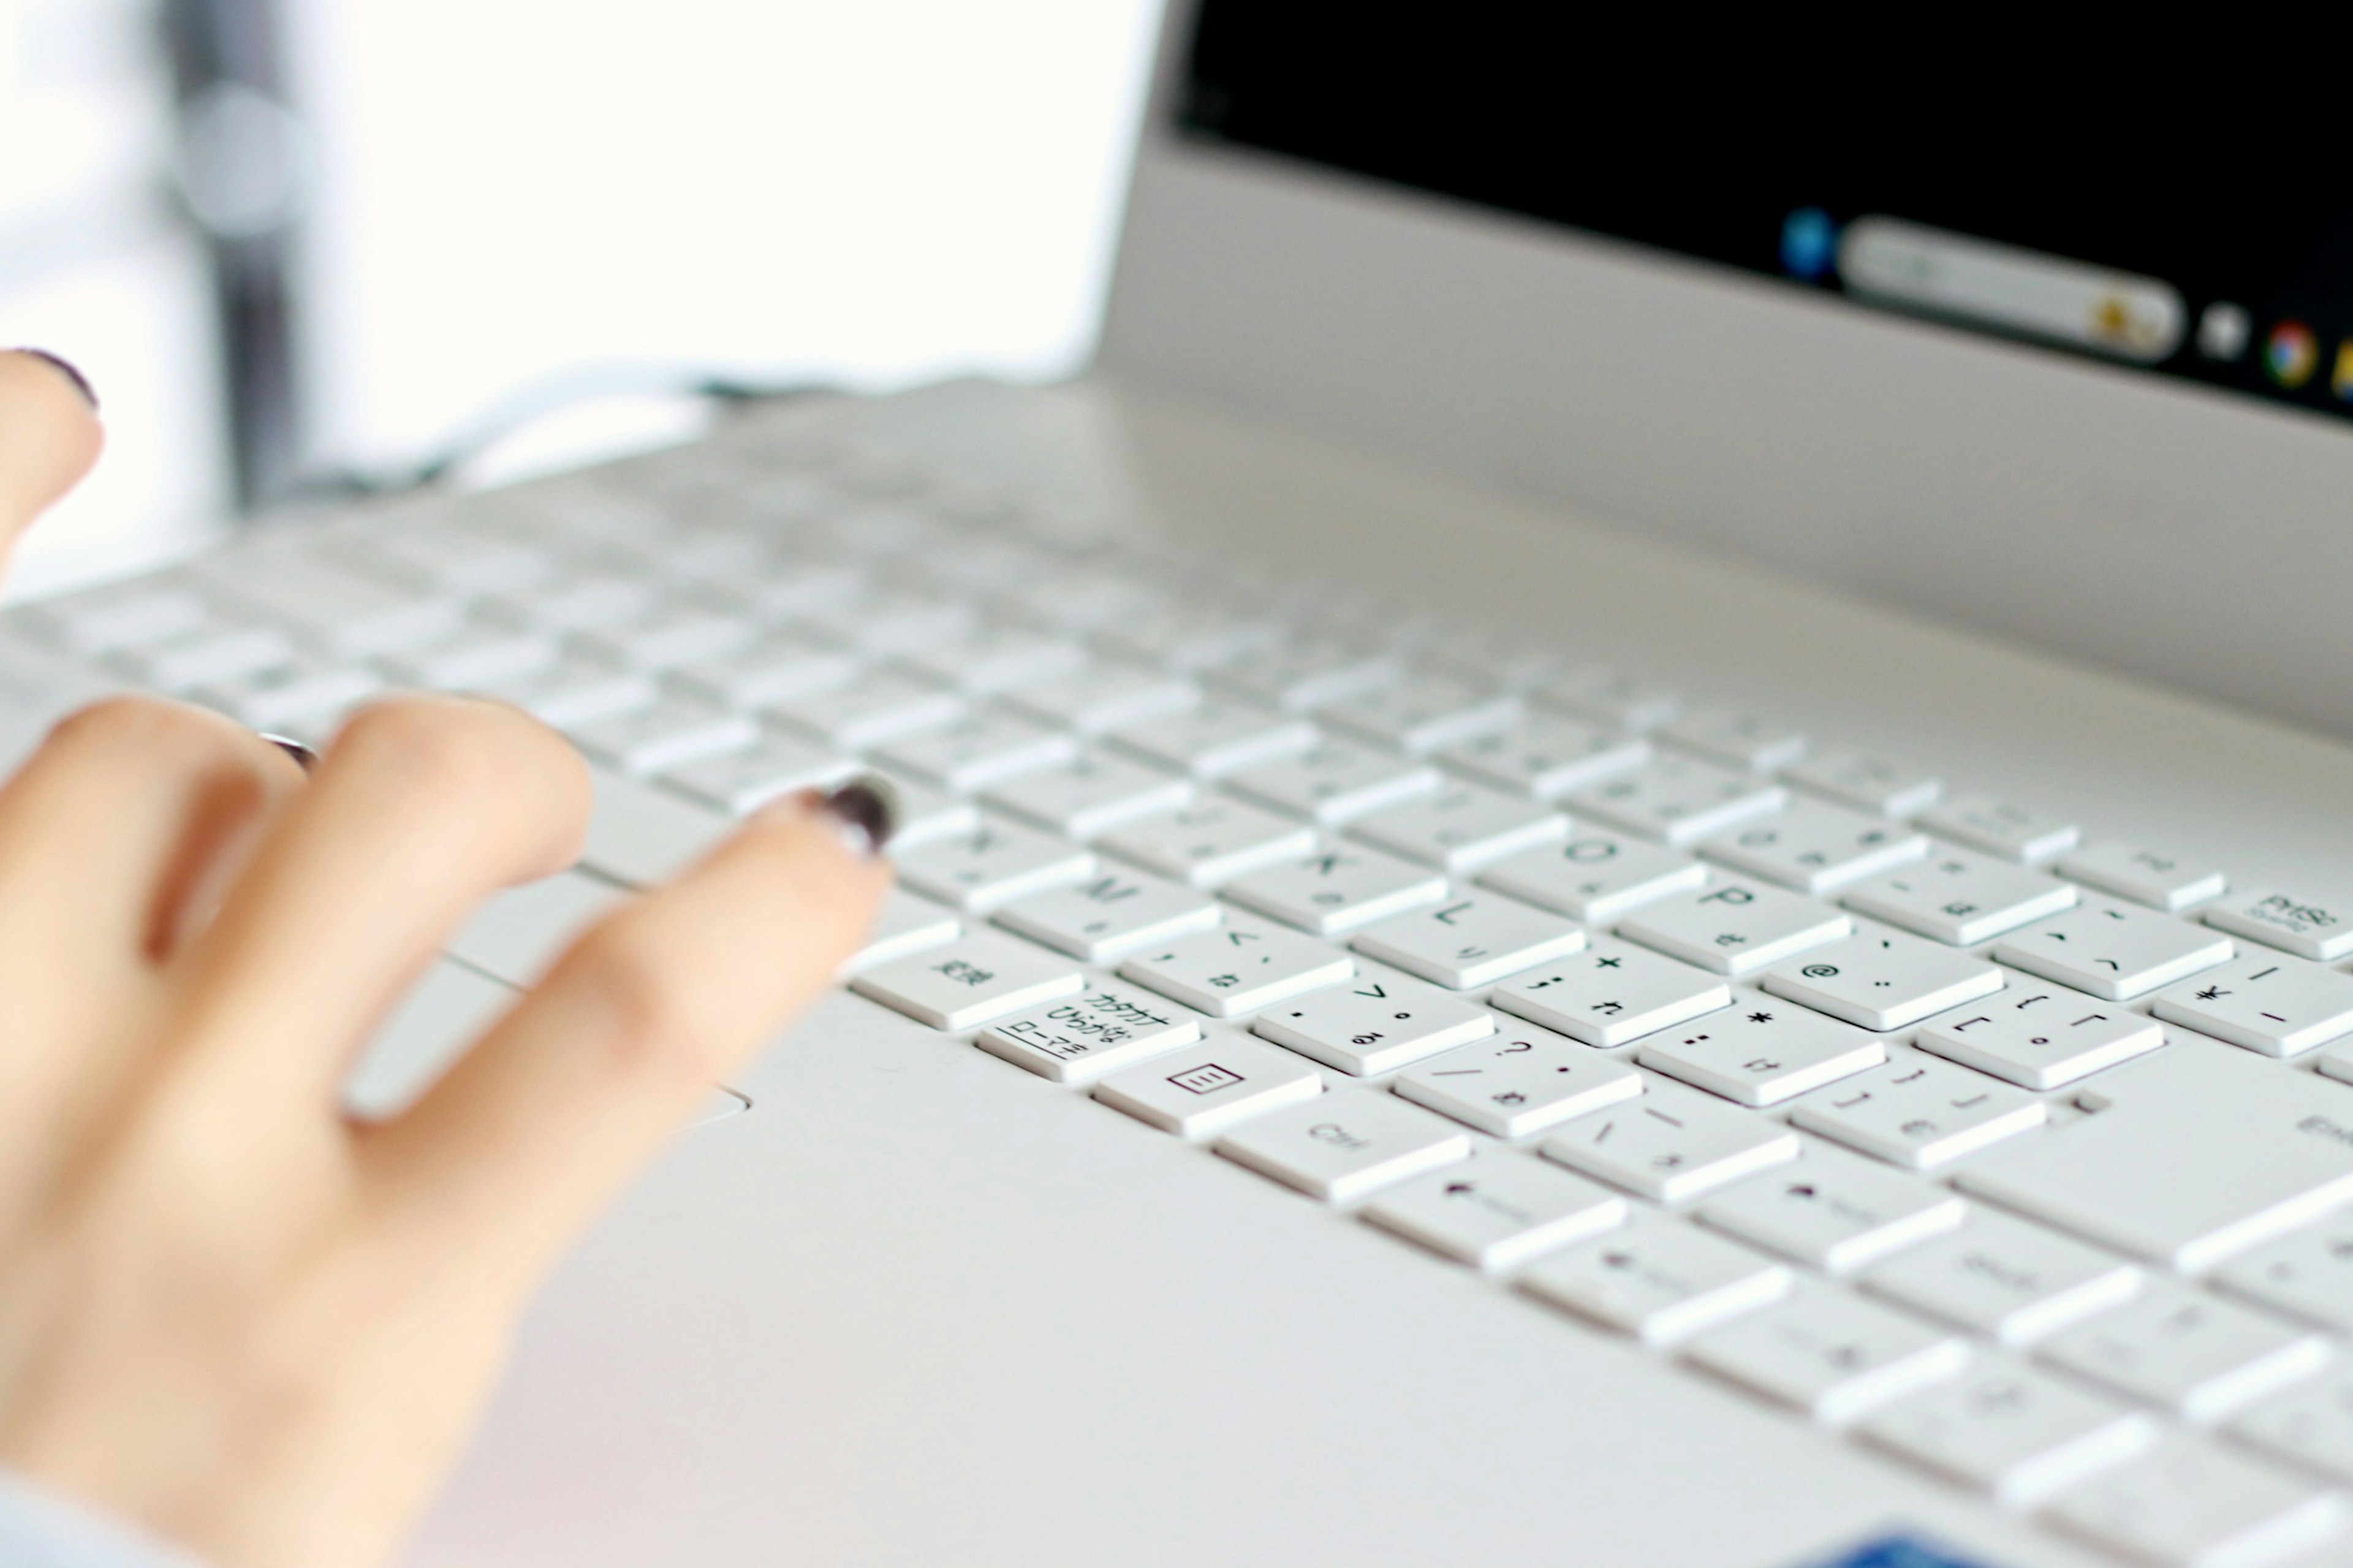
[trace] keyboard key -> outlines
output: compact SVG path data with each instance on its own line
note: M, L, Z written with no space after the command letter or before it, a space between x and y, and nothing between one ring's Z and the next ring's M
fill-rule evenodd
M2043 1342L2037 1353L2050 1364L2202 1424L2213 1421L2290 1385L2317 1375L2331 1360L2327 1336L2284 1323L2169 1280L2155 1281L2134 1301Z
M915 891L975 913L988 910L1028 893L1083 880L1095 873L1096 858L1090 851L1049 835L999 820L985 820L974 830L894 854L902 881Z
M1374 1199L1363 1211L1365 1219L1453 1259L1484 1270L1507 1270L1556 1247L1624 1225L1630 1213L1625 1199L1584 1178L1537 1160L1511 1154L1493 1154L1402 1183Z
M1507 729L1474 736L1439 752L1434 759L1450 772L1526 798L1544 802L1642 765L1653 753L1649 741L1566 717L1538 712Z
M659 670L719 658L752 644L759 637L759 624L749 616L691 604L673 605L632 624L603 630L586 629L577 638L584 651L637 668Z
M910 655L966 637L976 620L973 609L967 605L922 595L885 592L871 595L854 603L815 607L807 613L807 624L827 635L876 656Z
M1217 930L1186 938L1131 956L1120 966L1121 974L1201 1012L1222 1018L1243 1016L1303 993L1352 979L1356 971L1352 958L1306 936L1274 926L1236 920Z
M890 851L895 856L936 840L976 831L982 822L978 810L971 804L922 784L879 770L867 770L890 787L897 802L898 826L890 842Z
M473 689L487 684L527 675L554 665L563 655L557 637L531 627L470 624L458 628L447 640L412 649L380 661L386 673L401 684L444 690Z
M1525 849L1565 839L1570 827L1567 817L1526 802L1467 784L1447 784L1431 795L1378 811L1356 821L1349 829L1349 836L1401 856L1460 874Z
M2341 1481L2353 1482L2353 1369L2340 1368L2328 1377L2264 1402L2240 1415L2226 1429L2234 1436L2297 1466L2331 1476Z
M2353 1196L2353 1093L2322 1078L2289 1071L2235 1047L2185 1039L2100 1079L2105 1108L2040 1137L1991 1152L1957 1178L1964 1190L2137 1256L2195 1273L2325 1214Z
M629 897L607 882L575 870L504 889L480 906L445 945L447 953L510 985L523 989L537 984L548 968L588 925L623 902Z
M2027 976L2013 976L2007 990L1975 1006L1964 1006L1924 1027L1915 1039L1921 1048L2033 1090L2053 1089L2162 1047L2165 1031L2150 1018L2076 992L2043 984Z
M1485 868L1475 879L1482 885L1599 926L1608 924L1636 907L1675 892L1704 887L1708 878L1704 865L1674 851L1609 834L1588 831L1577 833L1564 845L1518 853Z
M887 768L906 773L955 793L967 793L1001 780L1068 763L1077 757L1077 740L1064 732L1045 729L1011 715L983 710L883 744L874 755Z
M2139 848L2117 841L2094 841L2063 858L2054 868L2063 875L2107 894L2173 913L2221 894L2228 884L2221 871L2184 862L2174 856Z
M565 733L592 759L638 777L662 772L704 757L751 747L761 736L758 722L749 716L674 700L611 717L566 727Z
M664 770L659 784L697 802L739 817L777 798L805 788L829 789L863 771L856 761L838 752L786 736L766 734L747 749L725 752Z
M1107 736L1107 744L1145 760L1206 779L1220 776L1245 765L1306 751L1317 741L1317 731L1309 721L1240 703L1211 700L1187 711L1115 730Z
M1078 883L1020 896L997 910L992 918L997 924L1089 963L1105 963L1124 953L1217 926L1222 916L1217 905L1190 888L1134 873L1110 870Z
M681 694L730 708L757 710L848 684L860 673L860 662L856 655L800 634L787 632L771 636L708 660L690 661L667 672L664 682Z
M2126 1000L2229 961L2234 950L2230 938L2140 907L2101 900L2014 932L1996 945L1992 955L2000 962L2111 1001Z
M1910 1055L1831 1087L1800 1104L1791 1115L1795 1124L1895 1163L1924 1170L1935 1168L2046 1123L2049 1110L2042 1101L1985 1076L1931 1058Z
M1199 671L1282 642L1283 632L1281 623L1272 619L1204 613L1192 607L1165 607L1141 616L1109 623L1092 631L1093 644L1113 657L1181 671Z
M1759 982L1765 990L1870 1030L1894 1031L2001 990L2005 984L2000 970L1976 958L1915 938L1864 931L1774 967Z
M704 855L734 829L734 820L636 779L598 768L593 771L594 805L580 864L633 889L668 881Z
M385 688L385 678L368 667L306 658L232 679L206 684L190 694L193 700L224 712L254 728L273 731L298 721L322 721L344 711Z
M1849 935L1854 928L1850 916L1798 895L1759 883L1734 880L1704 891L1675 895L1646 904L1618 924L1620 936L1715 973L1735 976L1755 973L1792 955Z
M1139 817L1181 809L1192 804L1198 792L1192 782L1112 756L1082 756L1067 765L1024 774L991 787L985 795L989 804L1077 840L1092 839L1116 825Z
M2080 896L2077 888L2043 874L1965 852L1947 852L1922 864L1865 880L1847 889L1841 900L1847 908L1950 945L1971 946L2031 921L2074 907Z
M1324 724L1389 749L1419 755L1451 746L1477 734L1507 729L1521 714L1520 701L1509 694L1449 677L1425 673L1317 709L1317 718Z
M1848 1275L1890 1255L1955 1229L1966 1217L1968 1206L1953 1193L1835 1148L1812 1146L1797 1163L1734 1186L1707 1200L1698 1212L1703 1222L1835 1276Z
M1041 1005L993 1024L975 1037L976 1046L1052 1081L1088 1084L1107 1073L1201 1039L1199 1019L1148 993L1121 986L1095 986L1074 997Z
M2161 1429L2153 1419L2034 1370L2004 1363L1978 1365L1956 1381L1905 1399L1863 1422L1858 1433L1864 1441L1989 1496L2007 1507L2024 1510L2147 1452L2158 1442Z
M2263 889L2239 894L2204 912L2203 919L2211 926L2313 961L2331 963L2353 954L2353 921L2346 917L2353 902L2332 892L2322 898L2309 897L2310 889L2284 891Z
M1080 992L1085 983L1074 963L1034 947L985 933L973 933L940 949L880 964L855 976L851 989L937 1029L959 1032L1049 1000Z
M1636 1100L1571 1121L1548 1138L1541 1149L1545 1156L1662 1203L1683 1202L1799 1157L1801 1141L1780 1124L1742 1112L1698 1092L1656 1084Z
M862 750L898 737L955 721L965 710L966 698L951 689L923 684L910 677L887 671L875 671L840 686L809 691L769 704L765 710L778 721L843 750Z
M1731 988L1719 979L1675 961L1616 942L1599 942L1586 952L1539 969L1498 987L1490 997L1494 1006L1598 1047L1614 1047L1731 1005Z
M1271 809L1334 826L1415 796L1437 792L1442 778L1430 765L1349 742L1326 740L1301 753L1239 770L1227 779L1227 788Z
M1645 837L1685 847L1715 836L1741 822L1781 809L1788 803L1788 790L1779 784L1692 757L1662 753L1641 768L1587 787L1568 796L1569 809L1575 814Z
M228 680L290 663L298 656L293 643L283 631L274 627L212 624L169 641L120 651L103 661L107 668L132 681L174 694L208 683Z
M1313 639L1251 650L1207 671L1206 679L1216 687L1248 701L1290 712L1304 712L1333 705L1392 683L1402 677L1402 666L1393 655L1339 642Z
M1963 1374L1970 1356L1965 1342L1862 1298L1803 1286L1789 1298L1759 1312L1697 1335L1681 1349L1684 1359L1742 1386L1804 1412L1827 1425L1845 1426L1897 1399Z
M2343 1213L2316 1226L2285 1235L2224 1265L2211 1279L2221 1288L2278 1310L2342 1331L2353 1331L2353 1213Z
M1271 1112L1222 1136L1214 1146L1218 1153L1324 1202L1341 1203L1430 1170L1469 1159L1470 1137L1454 1124L1388 1095L1366 1089L1343 1089L1308 1103Z
M2301 1054L2353 1031L2353 977L2292 956L2269 953L2239 959L2160 991L2153 1000L2155 1016L2266 1055L2285 1058Z
M1798 762L1809 750L1804 735L1763 715L1746 711L1715 708L1696 709L1658 729L1658 739L1748 773L1775 773Z
M661 686L651 674L583 658L570 657L520 675L480 684L479 692L523 709L545 723L559 728L592 723L652 705L661 700Z
M1915 825L1942 838L2015 862L2031 864L2047 860L2074 847L2081 838L2081 828L2061 816L1979 795L1957 796L1919 814Z
M1076 674L1088 662L1081 646L1029 628L994 624L976 626L963 637L905 656L906 664L926 679L958 686L973 693L998 693Z
M1745 988L1733 991L1732 1005L1648 1037L1636 1052L1643 1066L1752 1109L1776 1104L1886 1061L1885 1047L1862 1030Z
M1093 1098L1163 1131L1188 1139L1208 1137L1266 1113L1317 1098L1324 1092L1324 1080L1314 1068L1293 1054L1238 1035L1224 1034L1145 1065L1115 1072L1094 1085Z
M1641 732L1653 730L1675 718L1683 710L1683 700L1673 693L1632 676L1606 669L1588 668L1573 671L1537 689L1535 695L1545 703L1577 716L1623 731Z
M1006 693L1001 700L1009 707L1039 721L1092 736L1183 713L1201 702L1200 689L1191 682L1141 666L1105 663L1092 666L1075 674L1020 686Z
M86 658L119 649L157 644L200 630L214 615L206 596L193 586L167 576L157 580L142 580L68 595L54 602L31 606L24 613L37 633L55 646Z
M962 923L954 911L894 886L867 941L842 966L844 975L952 942L962 934Z
M1930 846L1926 837L1880 817L1826 804L1799 800L1782 812L1736 829L1699 845L1699 852L1710 859L1801 892L1820 895L1926 856Z
M1437 1056L1400 1075L1391 1087L1397 1094L1497 1137L1516 1138L1638 1096L1643 1091L1642 1077L1624 1062L1567 1037L1506 1019L1499 1035Z
M1378 921L1358 931L1350 943L1357 952L1457 991L1479 988L1539 963L1583 950L1587 940L1583 929L1496 895L1481 893L1453 899L1433 908L1418 910Z
M1361 974L1353 983L1324 989L1261 1011L1251 1027L1256 1034L1343 1072L1360 1077L1382 1074L1493 1033L1496 1026L1491 1014L1416 982Z
M1960 1229L1879 1265L1862 1280L1865 1289L2010 1345L2027 1344L2130 1301L2144 1286L2142 1270L2089 1245L2000 1213L1979 1208Z
M2056 1499L2043 1516L2061 1531L2131 1561L2184 1568L2274 1568L2343 1534L2349 1518L2345 1499L2284 1477L2237 1456L2184 1436L2164 1438L2154 1451Z
M1224 898L1319 935L1337 935L1421 904L1438 903L1446 896L1445 878L1422 867L1369 849L1344 848L1320 851L1303 858L1247 872L1223 887Z
M1931 805L1942 795L1942 782L1934 776L1883 759L1852 752L1827 752L1782 770L1784 780L1813 795L1887 817L1905 820Z
M1961 1376L1969 1364L1969 1348L1960 1339L1864 1299L1802 1287L1787 1300L1700 1335L1682 1349L1685 1360L1834 1426L1844 1426L1904 1396Z
M1715 1325L1763 1310L1788 1297L1797 1280L1788 1267L1683 1221L1641 1215L1627 1227L1544 1258L1519 1278L1518 1286L1530 1294L1656 1345L1671 1344Z
M1314 829L1239 802L1214 798L1169 815L1145 818L1107 833L1102 846L1128 860L1200 888L1216 887L1250 869L1310 854L1316 845Z

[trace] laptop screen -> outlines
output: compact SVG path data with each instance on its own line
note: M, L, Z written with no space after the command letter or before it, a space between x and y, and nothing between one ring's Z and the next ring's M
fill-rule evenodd
M1854 24L1757 23L1748 37L1720 19L1672 8L1649 22L1601 12L1489 3L1339 10L1293 0L1203 0L1176 111L1179 134L1252 148L1720 264L1877 309L2342 416L2353 416L2353 169L2332 156L2338 114L2326 69L2283 41L2270 53L2125 23L2131 39L2042 33L2040 24L1980 40L1936 37L1926 16L1912 17L1903 43L1871 39Z

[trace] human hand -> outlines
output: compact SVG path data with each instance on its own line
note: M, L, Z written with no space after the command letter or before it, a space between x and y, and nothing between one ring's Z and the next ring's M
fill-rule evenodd
M468 699L406 698L370 707L349 723L309 777L280 749L216 714L158 700L112 699L65 720L0 795L0 1460L229 1568L357 1568L386 1558L454 1458L497 1375L513 1322L554 1258L721 1079L818 994L868 927L889 878L871 847L888 831L877 799L797 797L763 811L690 872L596 924L416 1107L383 1124L355 1124L340 1112L337 1086L355 1050L457 925L492 890L565 868L577 857L591 800L586 771L568 744L516 710ZM33 356L0 353L0 550L90 465L100 440L92 410L64 377Z

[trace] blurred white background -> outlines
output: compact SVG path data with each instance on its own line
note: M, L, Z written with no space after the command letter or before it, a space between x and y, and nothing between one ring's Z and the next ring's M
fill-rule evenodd
M1076 369L1092 343L1159 0L279 0L289 95L309 132L310 198L296 235L298 381L307 468L384 469L425 457L516 397L557 384L646 385L698 372L882 389L965 371L1039 379ZM20 565L21 588L69 580L180 548L226 510L226 460L204 256L172 200L170 79L150 0L0 0L0 341L49 345L83 364L106 398L112 445L102 477L46 526ZM609 432L644 422L626 403L604 405Z

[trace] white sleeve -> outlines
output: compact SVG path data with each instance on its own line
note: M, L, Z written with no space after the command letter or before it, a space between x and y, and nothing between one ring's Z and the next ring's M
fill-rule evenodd
M129 1526L48 1491L5 1468L0 1468L0 1563L10 1568L204 1568L196 1559Z

